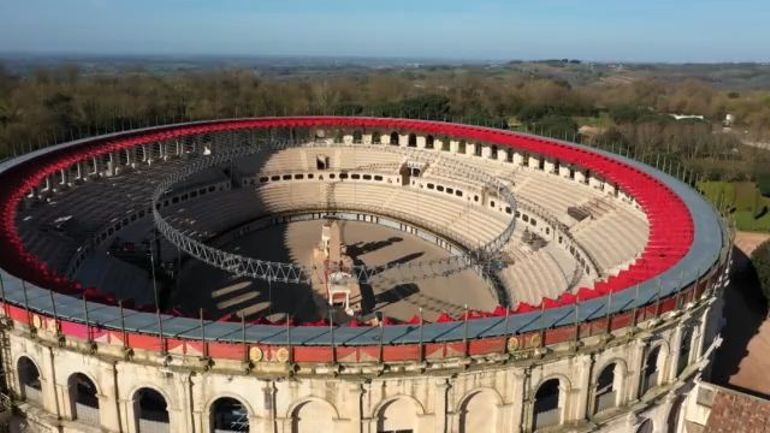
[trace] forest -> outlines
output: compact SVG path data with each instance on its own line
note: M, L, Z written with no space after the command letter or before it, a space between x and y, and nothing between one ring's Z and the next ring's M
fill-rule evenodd
M770 176L770 153L741 143L770 141L770 91L726 88L696 78L670 79L605 71L589 73L579 62L555 63L525 67L518 63L492 68L476 66L339 70L333 73L314 74L302 73L261 74L247 68L162 72L148 72L140 67L114 72L84 71L76 64L41 67L24 74L14 73L0 64L0 159L73 138L134 127L178 121L251 116L313 114L350 114L405 117L459 121L527 131L587 143L621 147L634 156L654 156L683 163L702 180L755 181ZM704 119L674 120L671 113L699 114ZM737 120L726 132L721 122L729 112Z

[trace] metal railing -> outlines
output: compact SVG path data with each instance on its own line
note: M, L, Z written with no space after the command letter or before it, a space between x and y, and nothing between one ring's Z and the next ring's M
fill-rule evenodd
M319 147L318 143L286 141L264 141L249 145L228 147L212 150L212 155L197 158L159 183L152 196L153 220L160 233L179 249L205 263L235 275L271 281L279 281L289 283L307 283L311 281L313 270L297 264L261 260L224 251L213 247L191 237L168 222L161 213L159 203L167 192L176 184L203 170L263 151L302 147ZM486 262L490 260L509 242L515 227L515 213L517 202L507 185L498 179L462 162L444 159L433 152L420 149L378 145L333 143L327 147L360 147L372 150L398 153L413 161L424 162L443 166L465 180L472 180L493 191L506 202L511 209L511 219L502 232L486 243L458 254L424 263L428 268L443 265L487 268ZM401 266L413 268L421 264L410 262L377 267L353 266L350 272L362 282L367 282L375 275Z

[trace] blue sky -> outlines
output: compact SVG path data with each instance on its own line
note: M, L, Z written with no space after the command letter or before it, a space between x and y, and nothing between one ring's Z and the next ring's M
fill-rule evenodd
M522 59L564 57L603 61L665 61L669 62L770 61L770 0L499 0L249 0L0 0L0 52L52 52L109 54L181 54L369 56L475 59Z

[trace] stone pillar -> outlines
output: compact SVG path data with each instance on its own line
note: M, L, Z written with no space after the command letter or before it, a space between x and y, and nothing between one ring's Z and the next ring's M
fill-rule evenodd
M492 155L492 147L490 146L484 146L480 144L476 144L476 146L481 146L481 157L485 159L490 159Z
M459 141L450 139L449 143L450 149L450 153L455 154L457 154L459 150Z
M555 164L554 162L550 160L546 160L544 163L544 170L545 172L550 174L555 172Z
M123 431L127 428L124 417L123 428L121 425L121 417L119 409L119 401L118 391L116 387L115 379L117 372L115 364L109 364L105 363L100 366L100 379L98 384L100 393L98 397L99 404L100 422L102 429L112 433Z
M408 147L409 135L407 134L399 134L399 146L402 147Z
M531 380L531 371L528 369L517 369L513 371L514 380L513 383L513 393L511 401L512 410L511 425L509 431L513 433L518 433L530 430L532 423L532 399L534 392L528 390Z
M371 134L363 134L362 137L362 143L366 145L371 145L373 142L373 135Z
M76 164L76 180L80 180L80 181L84 180L84 178L83 161L78 161Z
M571 392L573 399L573 404L566 404L567 408L573 407L572 416L568 413L565 414L565 421L579 421L585 419L588 413L589 398L590 392L596 379L594 378L593 369L595 361L591 354L587 354L579 357L577 362L578 366L577 377L574 381L575 384Z
M570 174L570 168L566 166L561 165L559 168L558 173L559 176L565 178L569 178Z
M540 159L538 157L534 156L530 156L527 162L527 166L532 169L538 169L539 167L539 163Z
M448 408L448 393L452 386L449 378L437 378L435 381L436 396L434 400L435 405L434 408L435 418L434 429L431 431L441 432L450 431L450 427L452 424L448 422L450 416Z
M644 366L645 349L647 345L646 339L638 339L633 342L627 361L628 370L627 375L627 383L625 395L625 401L632 401L636 399L640 392L642 373Z
M42 393L42 403L45 410L59 418L63 416L61 408L65 401L70 399L63 399L63 391L61 385L57 382L62 379L57 377L55 356L53 347L49 347L41 352L45 358L40 363L40 377Z
M345 144L349 144L348 145L353 143L354 139L352 134L344 134L342 138L342 142Z
M265 382L263 387L261 387L259 395L256 399L256 401L261 401L264 403L255 407L255 412L262 425L255 423L250 425L251 431L270 433L279 433L275 405L275 397L276 389L275 384L272 382Z
M522 154L518 152L514 152L512 160L514 165L519 166L524 166L524 162L525 163L523 154Z
M509 150L508 148L499 148L497 154L497 161L502 162L507 162L507 157Z
M477 151L476 150L477 146L481 146L479 144L473 143L466 143L466 154L470 156L475 156Z
M426 148L426 137L424 136L416 136L416 144L417 148L422 149Z
M670 382L676 380L678 366L681 353L680 351L682 338L684 333L684 325L681 321L676 328L671 341L669 357L669 367L665 377L665 382Z
M585 173L581 170L576 170L575 173L575 181L582 183L585 183L586 181L586 177Z

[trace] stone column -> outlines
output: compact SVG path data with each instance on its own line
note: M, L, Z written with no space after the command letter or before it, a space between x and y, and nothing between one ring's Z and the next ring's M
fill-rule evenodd
M532 422L532 393L528 389L530 385L531 377L531 371L528 369L517 369L513 371L514 380L513 385L513 394L510 403L512 410L511 425L509 431L513 433L518 433L530 430Z
M626 397L625 401L631 401L636 400L639 395L642 375L642 371L644 367L644 361L645 349L647 345L646 339L640 339L633 342L627 361L628 370L627 375Z
M117 373L116 364L109 364L105 363L100 366L99 387L100 394L98 396L101 429L111 432L116 432L125 431L121 429L120 402L116 385L115 378Z
M507 162L507 157L509 149L507 148L498 148L497 157L497 161L502 162Z
M491 146L487 146L480 144L475 145L477 146L481 146L481 157L485 159L491 159L492 155L492 148Z
M450 139L449 143L450 149L450 153L455 154L457 154L459 150L459 141Z
M256 401L260 401L264 404L255 405L254 409L261 424L250 424L251 431L270 433L277 433L279 432L276 414L275 401L275 397L276 389L275 384L272 382L265 382L260 391L261 398L257 398Z
M437 378L435 381L436 396L434 404L435 421L433 431L438 432L442 432L451 431L449 427L453 424L448 421L451 416L451 411L448 407L448 393L452 386L449 378Z
M53 347L49 347L41 352L43 357L40 361L40 376L42 395L42 404L46 411L59 418L64 415L61 408L64 402L70 399L63 399L63 391L61 385L57 382L62 379L57 377L55 356Z
M197 432L204 432L209 430L209 409L205 406L209 401L204 390L204 386L205 378L199 375L194 376L190 373L183 381L182 386L188 388L190 392L185 392L188 407L192 414L192 431ZM251 427L251 419L249 424Z
M546 160L544 164L544 170L545 172L550 174L555 172L555 164L554 162L550 160Z
M527 166L532 169L538 169L539 165L539 158L534 156L530 156L527 162Z
M578 372L577 380L574 380L575 385L571 391L574 406L568 404L566 408L573 407L572 416L565 414L565 421L570 421L575 420L577 421L585 419L588 413L589 395L595 381L593 373L593 369L595 361L594 356L589 353L578 358Z
M678 366L681 353L681 344L685 326L683 322L680 322L675 331L670 345L669 362L669 368L666 374L665 382L670 382L676 380Z

